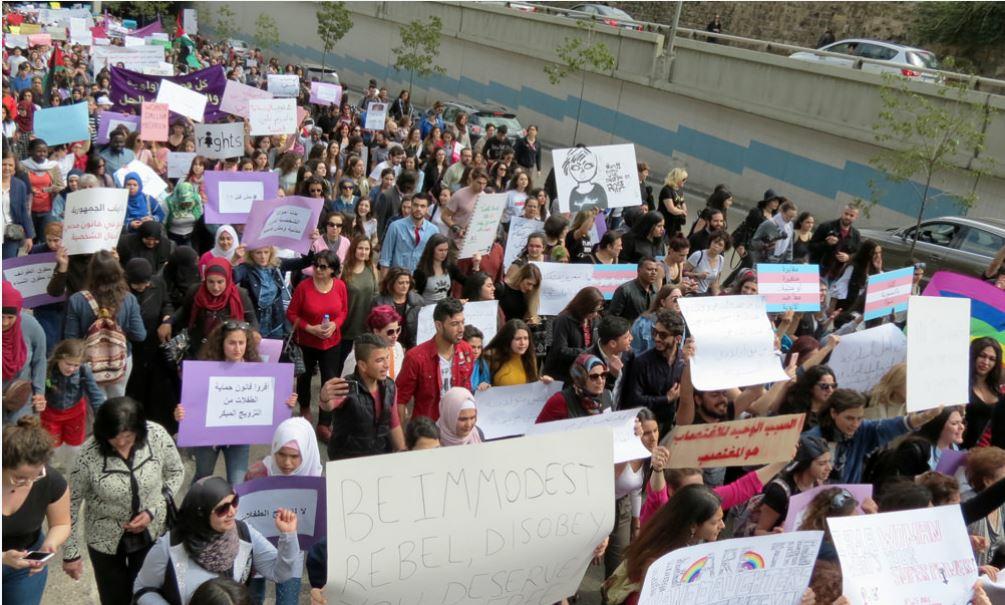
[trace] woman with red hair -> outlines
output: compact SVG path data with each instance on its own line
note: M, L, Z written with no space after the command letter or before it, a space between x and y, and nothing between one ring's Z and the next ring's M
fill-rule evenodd
M387 345L389 356L389 366L388 377L394 380L404 359L404 351L399 339L402 329L402 318L391 305L378 305L372 309L366 319L366 326L370 332L383 338ZM343 367L342 377L346 378L354 372L356 368L355 350L350 350Z

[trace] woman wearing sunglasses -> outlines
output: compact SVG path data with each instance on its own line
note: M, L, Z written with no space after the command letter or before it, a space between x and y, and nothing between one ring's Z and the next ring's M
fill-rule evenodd
M393 380L396 376L404 359L404 350L400 341L403 319L391 305L377 305L369 313L365 322L369 332L382 338L387 344L389 354L388 363L388 378ZM351 375L356 369L355 351L351 349L344 362L341 376L345 378Z
M220 576L230 577L240 584L246 584L253 571L272 582L284 583L297 575L300 550L297 535L297 516L292 510L280 509L276 510L275 525L279 533L277 547L273 545L256 530L236 518L239 499L230 484L222 478L211 477L195 483L186 495L179 510L178 523L170 532L158 539L146 558L133 585L133 602L142 605L170 603L184 604L190 602L193 594L202 584ZM129 591L119 588L128 597Z
M290 299L283 275L287 272L297 272L310 265L312 254L291 258L283 259L278 256L278 249L273 246L246 249L244 262L234 268L234 282L248 292L259 326L259 332L263 338L276 339L285 339L290 332L285 320L284 301ZM316 230L311 234L312 242L321 236Z

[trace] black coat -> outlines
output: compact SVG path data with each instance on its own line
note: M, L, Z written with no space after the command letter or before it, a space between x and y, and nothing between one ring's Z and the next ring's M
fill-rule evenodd
M563 314L555 317L552 323L552 343L546 358L543 373L555 379L568 383L570 379L569 369L578 355L586 350L585 340L580 321L569 315Z
M844 249L850 255L854 255L861 243L861 234L853 225L849 227L847 235L842 238L839 218L817 226L809 243L810 257L810 262L819 264L821 268L821 274L827 274L836 261L835 254L839 246L844 242ZM837 236L839 240L835 245L831 245L826 242L826 238L831 235Z

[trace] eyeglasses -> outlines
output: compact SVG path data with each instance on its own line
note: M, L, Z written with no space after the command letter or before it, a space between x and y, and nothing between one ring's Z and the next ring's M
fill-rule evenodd
M830 504L831 510L837 510L845 507L848 503L850 501L857 503L857 501L851 493L847 489L842 489L832 497Z
M28 479L16 477L11 478L10 482L13 487L19 488L34 484L34 483L43 479L46 477L46 470L44 464L41 469L40 473L37 477Z
M327 225L329 227L340 228L344 225L340 222L337 223L333 222L328 222Z
M394 336L400 334L401 330L401 328L400 327L392 329L388 329L384 332L386 336Z
M330 269L332 265L324 264L319 264L315 263L314 267L319 270L323 270Z
M354 186L350 185L344 185L340 187L340 189L345 190L352 190Z
M218 517L223 517L227 515L233 507L236 512L239 502L239 496L236 493L231 501L221 504L213 509L213 513Z
M816 386L824 390L834 390L838 387L837 383L817 383Z
M309 191L311 193L323 193L323 189L321 188L310 188Z
M601 373L597 374L596 373L592 373L587 375L587 379L590 380L596 381L600 381L605 379L605 373Z
M672 337L673 335L672 333L654 328L653 327L652 334L653 336L660 339L664 339Z
M228 331L239 330L250 330L252 326L248 322L233 320L227 320L223 325L224 330Z

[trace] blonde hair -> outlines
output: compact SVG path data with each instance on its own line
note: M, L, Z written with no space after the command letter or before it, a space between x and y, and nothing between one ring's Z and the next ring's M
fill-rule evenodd
M504 280L505 284L510 288L518 291L523 280L528 279L534 279L537 283L537 287L530 293L525 295L527 302L527 316L524 318L508 318L511 319L522 319L526 320L537 316L540 302L540 294L542 283L542 275L540 270L537 265L529 262L522 266L511 276Z
M278 252L276 246L264 246L260 247L254 248L247 247L245 251L244 258L244 263L251 263L248 265L252 267L257 266L252 255L254 251L266 248L270 249L270 256L269 260L266 264L267 267L273 267L277 268L281 265L281 260L278 256Z
M677 167L670 170L665 180L664 185L668 186L679 187L685 179L687 179L688 175L687 171L681 167Z
M868 407L875 407L890 404L901 404L906 403L896 396L896 391L904 389L906 384L906 363L901 363L895 365L888 370L879 381L871 390L868 403Z

